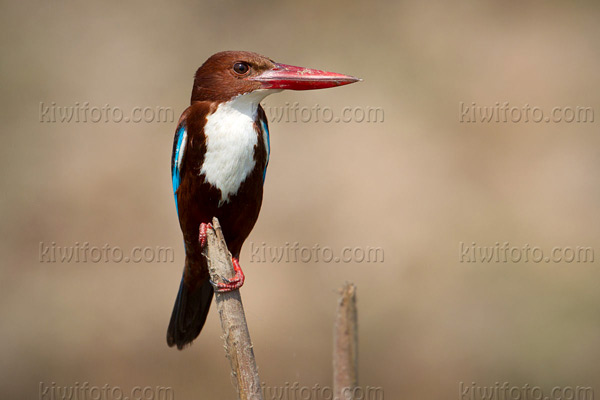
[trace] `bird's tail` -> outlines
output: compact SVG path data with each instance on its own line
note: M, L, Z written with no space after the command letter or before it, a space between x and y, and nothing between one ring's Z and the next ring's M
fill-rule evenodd
M194 288L187 285L182 278L179 290L172 313L167 333L167 342L170 347L175 346L180 350L193 341L199 334L206 320L213 296L213 288L208 278Z

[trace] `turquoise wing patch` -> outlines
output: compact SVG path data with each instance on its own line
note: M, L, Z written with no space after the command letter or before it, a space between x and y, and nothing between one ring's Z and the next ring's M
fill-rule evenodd
M265 141L266 153L267 153L265 167L263 173L263 183L264 183L266 176L267 167L269 162L270 154L270 136L268 126L266 120L261 119L260 121L263 132L263 137Z
M184 122L177 129L174 140L174 145L172 155L171 165L172 169L172 180L173 190L177 211L177 191L179 187L180 183L181 175L181 168L187 142L187 130Z

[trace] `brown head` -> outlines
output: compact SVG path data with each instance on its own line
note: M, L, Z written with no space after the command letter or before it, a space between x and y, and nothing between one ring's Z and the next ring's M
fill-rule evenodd
M215 101L220 102L227 101L239 95L261 90L272 92L284 89L299 90L307 90L325 88L344 85L359 81L359 79L351 76L277 63L270 59L253 52L239 51L226 51L214 54L196 71L191 101Z

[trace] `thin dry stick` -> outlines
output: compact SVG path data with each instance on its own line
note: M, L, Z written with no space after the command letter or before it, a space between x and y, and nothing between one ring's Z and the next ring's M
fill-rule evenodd
M216 307L219 313L225 344L226 355L230 362L233 377L237 380L238 400L263 400L257 367L239 290L215 294ZM213 282L222 282L224 278L232 278L235 274L231 259L231 255L227 248L218 219L214 218L212 223L213 229L207 229L207 246L204 253L208 260L210 277Z
M334 398L348 400L353 398L354 391L358 383L357 352L358 335L357 328L356 289L355 285L347 282L340 290L340 298L339 298L334 331L334 345L333 366L334 372L333 385Z

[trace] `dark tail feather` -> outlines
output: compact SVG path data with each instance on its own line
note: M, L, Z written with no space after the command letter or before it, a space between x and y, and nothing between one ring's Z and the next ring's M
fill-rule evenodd
M212 300L213 294L213 287L208 279L199 286L194 289L190 289L184 282L183 277L180 286L171 317L167 333L167 342L170 347L176 345L179 350L183 349L186 345L190 344L199 334L206 320Z

